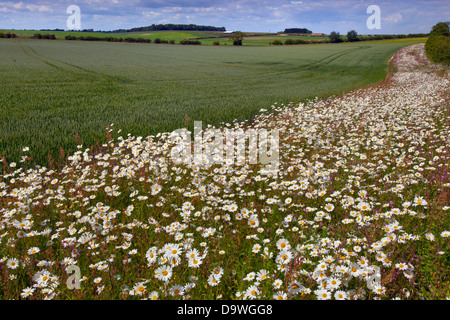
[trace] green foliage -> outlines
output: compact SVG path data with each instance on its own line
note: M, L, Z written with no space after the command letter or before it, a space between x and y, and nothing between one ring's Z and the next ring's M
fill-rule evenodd
M201 41L197 40L192 40L184 39L186 40L182 40L181 39L180 44L185 45L201 45Z
M347 39L349 42L353 42L358 41L358 35L356 31L354 30L352 30L347 33Z
M215 41L214 40L213 45L220 45L220 42L219 41Z
M243 39L246 35L246 34L240 31L235 31L237 32L232 32L234 33L230 35L229 40L231 40L233 41L233 45L238 46L242 46Z
M291 38L287 39L286 39L284 43L286 45L291 45L295 44L295 40L293 39L289 39Z
M283 45L283 42L281 40L277 39L276 39L270 44L275 45Z
M284 30L284 33L296 33L307 34L311 34L312 32L312 31L305 28L288 28Z
M312 41L310 41L302 39L294 39L288 38L290 39L286 39L284 43L285 45L289 45L304 44L312 43Z
M15 38L18 36L14 33L7 32L9 33L0 33L0 38Z
M32 39L40 39L51 40L55 40L56 38L57 37L53 34L43 34L37 33L32 36Z
M430 35L426 43L425 48L427 56L430 60L437 63L441 63L446 65L450 65L450 40L449 23L441 22L432 27Z
M114 32L132 32L155 31L164 31L168 30L187 31L226 31L225 27L220 27L208 26L191 24L185 25L187 24L159 24L157 25L153 24L150 26L144 27L140 27L128 29L122 29L111 31Z
M449 23L447 22L440 22L435 25L432 28L430 32L430 37L435 36L444 36L448 37L450 36Z
M336 32L334 31L330 33L329 37L329 41L332 43L336 43L343 42L343 40L339 32Z
M427 40L426 45L426 52L429 59L434 62L450 65L450 36L432 36Z

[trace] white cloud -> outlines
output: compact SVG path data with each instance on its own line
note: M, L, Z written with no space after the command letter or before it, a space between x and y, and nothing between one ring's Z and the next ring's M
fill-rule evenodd
M21 9L26 9L33 12L37 11L38 12L53 12L53 11L49 6L43 5L29 4L25 4L21 1L16 3L12 2L0 2L0 6L3 7L1 11L6 12L10 9L20 10Z
M395 14L390 15L384 18L381 19L385 22L392 23L397 23L403 20L403 16L399 13L395 13Z
M143 15L147 18L155 18L161 15L162 14L157 12L151 11L143 11Z
M11 2L0 2L0 6L5 7L3 8L17 9L21 9L23 6L24 5L22 1L17 3Z
M31 11L46 12L53 12L53 11L50 7L42 5L41 6L39 5L29 4L25 6L27 7L26 8Z

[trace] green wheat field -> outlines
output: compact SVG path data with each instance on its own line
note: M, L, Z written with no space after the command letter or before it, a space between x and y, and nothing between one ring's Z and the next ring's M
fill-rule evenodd
M372 42L352 44L288 46L282 47L184 46L170 45L115 43L96 43L84 41L14 40L0 40L0 73L3 80L0 84L0 154L10 162L19 162L23 146L30 147L30 157L42 164L48 164L49 154L58 159L61 147L66 154L75 152L77 144L92 145L105 140L105 128L111 124L127 133L146 136L193 125L195 120L214 125L228 121L251 119L262 108L268 108L273 103L297 102L338 93L380 81L385 76L389 58L400 48L424 40L406 40Z

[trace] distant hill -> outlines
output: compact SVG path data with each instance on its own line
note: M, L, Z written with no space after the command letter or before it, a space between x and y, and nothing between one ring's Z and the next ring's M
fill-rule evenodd
M133 32L154 31L163 31L167 30L174 31L226 31L225 27L220 27L208 26L192 24L152 24L151 26L131 28L132 29L120 29L109 32L117 33L124 32Z

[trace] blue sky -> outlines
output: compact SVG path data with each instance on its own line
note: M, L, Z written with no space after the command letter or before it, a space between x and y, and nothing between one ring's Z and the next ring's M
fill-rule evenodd
M60 0L52 1L42 0L34 1L26 0L18 1L12 0L6 1L0 0L0 29L67 29L67 20L70 15L66 12L69 5L78 5L81 10L81 29L108 30L145 26L164 23L210 25L225 28L230 31L278 32L291 27L307 28L315 32L329 33L335 31L345 34L350 30L355 30L360 34L384 34L427 33L435 23L442 21L450 21L450 0L396 0L392 1L380 0L320 0L316 1L306 0L299 1L295 0L169 0L131 0L127 1L117 0ZM381 29L368 29L366 23L371 14L366 11L370 5L377 5L381 11Z

